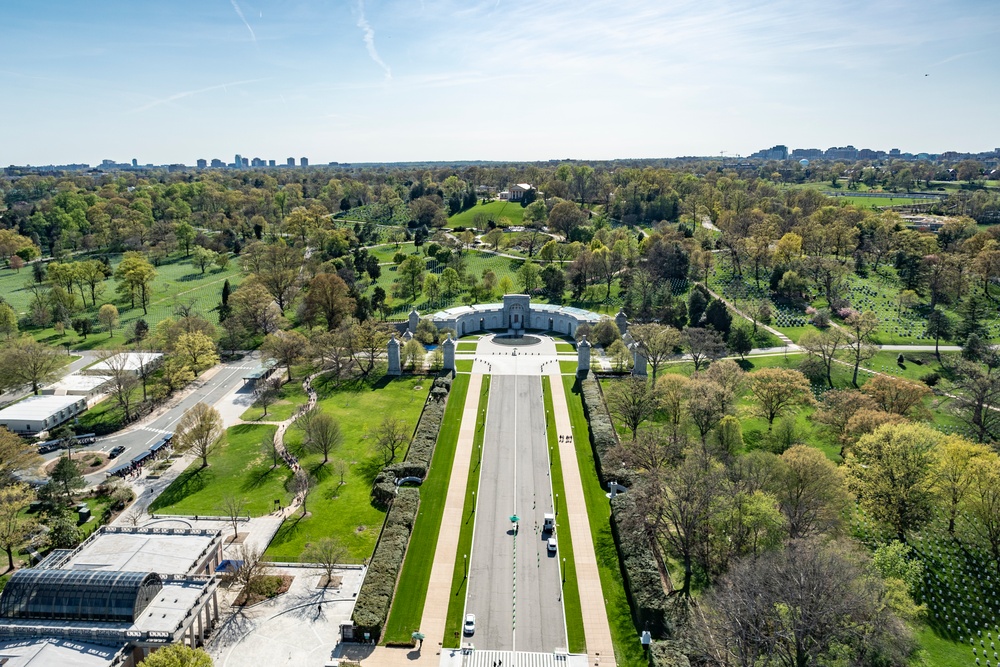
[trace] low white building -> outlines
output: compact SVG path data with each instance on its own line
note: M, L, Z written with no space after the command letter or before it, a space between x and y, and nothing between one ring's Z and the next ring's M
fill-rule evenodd
M74 373L64 377L41 390L43 395L70 396L81 396L90 398L99 394L103 388L112 378L104 375L86 375Z
M30 396L21 401L0 410L0 425L15 433L31 435L54 428L86 410L87 406L86 398L78 396L42 395L38 396Z
M162 361L163 354L154 352L123 352L90 366L82 371L89 375L108 375L119 369L138 374L141 367L153 368L159 365Z

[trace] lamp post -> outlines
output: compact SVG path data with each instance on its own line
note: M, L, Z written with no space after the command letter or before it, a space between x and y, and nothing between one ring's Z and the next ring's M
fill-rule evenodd
M472 496L473 504L472 513L475 513L476 509L476 492L474 491L472 492Z
M558 516L558 511L559 505L558 501L559 499L559 495L555 493L555 515Z
M467 579L468 572L467 565L467 554L463 555L464 574L464 578Z
M563 558L562 561L563 568L562 569L562 581L563 585L565 584L566 576L566 558Z

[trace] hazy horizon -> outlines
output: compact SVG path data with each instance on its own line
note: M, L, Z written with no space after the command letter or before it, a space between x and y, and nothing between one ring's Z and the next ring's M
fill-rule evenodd
M346 0L323 6L303 2L228 0L143 4L124 1L35 3L15 0L0 5L0 38L6 46L0 77L8 98L0 113L0 164L98 164L103 160L194 164L196 159L232 161L234 154L283 161L306 156L311 162L504 161L653 158L748 154L775 144L818 149L844 145L910 152L987 151L1000 144L985 115L1000 102L995 73L1000 5L969 0L954 2L807 3L771 0L747 8L737 3L720 3L582 0L568 7L563 3Z

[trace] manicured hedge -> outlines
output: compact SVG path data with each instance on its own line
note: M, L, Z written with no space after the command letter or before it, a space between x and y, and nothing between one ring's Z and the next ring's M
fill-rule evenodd
M650 667L690 667L690 662L686 654L686 648L684 644L680 642L672 640L656 641L651 642L650 651Z
M621 466L616 466L612 469L607 463L607 453L617 446L618 442L611 418L605 404L598 381L592 378L588 378L580 381L583 399L584 410L589 424L591 441L595 454L598 475L604 487L611 481L615 481L625 486L631 486L632 472Z
M611 501L611 528L618 550L628 596L637 628L648 629L654 638L666 638L670 636L671 630L669 619L670 608L653 552L643 528L635 503L629 494L617 494Z
M407 546L419 506L419 491L414 488L401 488L388 513L383 531L371 560L354 608L353 619L358 633L369 632L373 641L377 641L380 637L389 612L398 576L402 566Z

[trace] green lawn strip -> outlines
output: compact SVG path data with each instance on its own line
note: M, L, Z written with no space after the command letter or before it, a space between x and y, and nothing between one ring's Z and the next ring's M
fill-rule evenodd
M610 506L597 476L593 453L590 443L588 427L580 395L573 391L576 378L563 376L574 439L597 561L617 663L621 667L644 667L648 664L638 640L638 632L632 620L630 607L625 591L617 550L612 537L610 525Z
M574 360L567 360L559 359L560 373L568 373L575 374L578 365L578 361Z
M461 630L466 597L465 557L471 556L474 528L474 495L478 490L480 474L480 468L477 450L482 445L485 431L485 414L488 404L490 376L486 375L483 379L478 407L476 428L473 445L473 456L470 467L463 510L463 523L459 538L451 586L451 592L443 641L443 647L457 648L461 641Z
M456 367L456 371L460 373L471 373L473 368L474 360L455 360Z
M459 342L456 351L459 352L475 352L478 344L473 342Z
M294 380L284 384L279 391L278 400L268 407L266 416L260 407L250 407L239 417L245 421L261 421L276 422L283 421L291 417L300 405L308 403L308 396L303 388L300 380Z
M220 506L224 496L231 492L247 499L247 512L253 516L261 516L273 510L273 500L278 499L286 505L291 497L285 487L292 477L291 471L279 460L277 467L272 467L272 458L262 450L261 443L274 432L275 426L242 424L228 428L226 441L214 455L209 456L209 467L202 468L201 460L196 460L155 499L150 508L150 512L192 515L221 515L225 512Z
M441 428L428 474L420 489L420 507L407 551L383 637L384 642L407 642L411 640L411 633L419 629L423 611L453 465L470 379L470 375L461 375L454 378Z
M555 344L557 353L562 352L575 352L576 348L573 344L565 342L556 342Z
M921 623L915 630L915 638L925 653L925 664L937 667L965 667L971 663L973 656L970 645L953 641L940 636L930 627Z
M453 228L457 226L476 227L475 218L477 214L482 213L495 220L504 217L508 219L511 225L520 225L522 221L524 208L518 202L492 201L485 204L479 204L458 213L448 219L448 227Z
M586 653L586 644L571 532L567 515L564 510L556 516L556 531L560 552L565 564L562 569L563 581L563 603L566 622L568 650L572 653ZM542 379L548 445L550 450L551 479L553 494L564 499L564 507L566 497L552 399L550 378L546 375Z
M432 382L431 378L424 376L383 377L369 382L332 387L328 378L321 376L314 384L319 396L318 408L338 419L344 442L332 452L328 463L322 466L322 455L303 451L301 430L293 426L286 432L285 443L291 453L297 456L303 468L318 480L307 501L308 516L302 518L301 511L286 519L275 535L265 554L268 561L297 562L307 544L328 536L338 539L348 551L348 562L360 562L371 556L386 512L372 506L370 495L373 479L386 464L369 433L388 412L404 422L407 434L413 432ZM339 460L346 464L343 486L337 468Z

